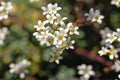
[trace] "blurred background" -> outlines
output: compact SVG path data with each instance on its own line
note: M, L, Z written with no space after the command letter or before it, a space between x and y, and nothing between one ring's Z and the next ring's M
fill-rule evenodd
M117 78L117 74L119 74L113 71L109 70L109 68L113 62L108 59L108 57L101 57L98 55L98 51L101 47L100 42L102 40L101 36L99 32L100 30L106 28L104 27L108 27L112 30L116 30L115 29L120 27L120 9L115 6L110 4L110 0L40 0L35 2L31 2L28 0L1 0L6 2L10 1L13 5L13 9L11 13L9 14L9 18L4 20L0 21L0 28L4 27L8 27L9 33L4 41L4 45L0 45L0 80L20 80L18 76L13 74L9 73L9 64L11 63L15 63L23 59L27 59L27 60L31 61L31 65L29 67L29 72L24 80L78 80L80 76L78 74L77 66L83 64L92 65L96 75L90 78L90 80L113 80ZM58 5L63 8L60 12L60 13L62 17L68 17L68 22L72 22L79 27L80 36L74 36L76 43L74 44L75 48L74 50L68 49L70 50L65 50L63 54L63 58L60 62L60 64L52 63L49 62L50 54L49 55L50 50L51 49L45 46L40 46L38 41L37 41L33 35L33 32L35 32L35 30L33 26L37 24L38 20L45 20L45 16L42 15L42 12L41 7L43 6L47 6L48 3L58 3ZM102 24L87 22L85 17L84 14L89 12L90 7L91 8L98 9L102 12L100 13L105 16L105 19L104 19Z

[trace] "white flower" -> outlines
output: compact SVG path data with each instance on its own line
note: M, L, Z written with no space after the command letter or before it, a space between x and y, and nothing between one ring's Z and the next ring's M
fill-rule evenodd
M59 10L63 9L60 7L59 8L57 3L53 4L49 3L47 7L46 9L46 7L42 7L43 12L44 10L43 15L50 14L56 14L58 10Z
M93 22L97 21L97 22L101 24L102 23L102 19L105 17L102 15L100 15L100 11L98 10L96 10L93 16L92 21Z
M119 80L120 78L120 73L118 76Z
M8 17L8 15L11 11L13 7L12 6L11 2L1 2L0 5L1 3L0 8L0 20L7 19Z
M1 2L1 6L0 7L3 7L4 11L5 9L7 13L11 12L11 11L13 7L11 2Z
M60 33L64 34L64 36L68 36L69 34L69 32L70 28L65 25L63 25L58 28L58 29Z
M113 48L115 47L111 45L108 47L110 48L109 51L109 58L111 59L118 58L118 56L117 51L118 53L117 49Z
M108 55L111 60L115 58L118 58L118 53L117 55L118 50L113 47L115 46L111 45L107 46L109 47L102 47L102 50L98 51L98 53L100 56L104 55Z
M85 13L85 16L89 16L87 18L88 22L90 20L92 20L94 13L94 9L92 7L89 11L89 13Z
M106 47L102 47L102 50L98 51L98 53L100 56L105 55L106 55L110 52L109 51Z
M0 29L0 45L3 45L4 43L4 39L5 41L6 36L8 33L8 28L6 27L4 27Z
M27 60L25 59L23 60L22 61L15 64L13 63L11 63L9 67L10 67L10 73L20 74L19 75L22 80L25 76L25 74L29 73L27 72L29 71L25 69L30 65L30 62Z
M54 5L50 4L49 8L50 8L51 13L56 14L58 10L61 10L62 8L57 6L59 5L56 3Z
M111 68L117 72L119 72L120 70L120 61L118 60L117 59L114 63L114 64Z
M44 7L41 7L41 8L44 12L43 11L43 15L50 14L51 13L49 8L50 4L46 7L48 8Z
M65 40L66 48L66 49L70 49L68 48L74 49L73 45L75 42L75 41L70 39L70 36L67 40L66 42Z
M56 35L55 40L56 40L58 45L60 45L64 42L62 41L66 41L66 36L65 38L66 34L61 33L57 31L56 30Z
M34 28L36 28L37 31L44 29L45 29L45 25L49 22L47 21L43 21L43 22L39 20L38 23L38 25L35 25Z
M65 48L62 48L52 47L52 51L53 53L57 53L62 54Z
M102 30L100 30L100 33L102 37L102 39L106 39L107 38L107 34L110 33L114 32L107 27L106 27Z
M86 66L85 64L81 64L83 65L79 65L77 68L78 70L78 74L83 76L84 78L89 79L91 77L89 76L94 76L95 74L95 73L92 69L94 68L90 65Z
M31 64L28 60L24 59L20 62L19 63L20 65L25 68L25 67L30 65Z
M9 67L11 68L10 71L10 73L14 73L14 72L18 71L18 68L16 64L11 63Z
M79 35L79 32L77 31L78 29L77 25L75 28L72 23L68 23L67 26L68 27L70 32L69 33L70 35L74 35L73 34Z
M102 15L100 15L100 11L99 10L95 10L95 12L93 8L91 8L89 12L90 13L86 13L85 16L88 16L87 20L89 20L93 22L97 22L101 24L102 23L102 19L105 17Z
M111 3L113 5L117 5L115 6L120 7L120 0L112 0Z
M117 36L117 33L115 32L111 33L108 33L107 36L106 42L111 43L113 43L117 38L116 34Z
M42 45L47 44L45 45L50 46L47 41L48 36L52 33L49 33L49 30L45 30L47 31L42 31L41 34L41 38L39 38L40 44Z
M54 61L58 64L59 64L59 60L63 59L63 57L59 55L61 55L61 53L55 51L58 51L56 50L54 51L53 52L51 55L52 56L50 60L50 62L54 62Z
M64 21L65 20L68 18L66 17L61 18L60 14L56 14L56 18L55 25L59 24L64 25L65 24Z
M53 24L55 19L56 19L56 16L52 14L53 15L46 15L46 17L48 20L47 21L52 24Z
M112 34L114 32L111 30L107 27L106 27L102 30L100 30L100 33L102 38L101 45L106 45L107 44L106 39L107 39L107 35L108 33Z

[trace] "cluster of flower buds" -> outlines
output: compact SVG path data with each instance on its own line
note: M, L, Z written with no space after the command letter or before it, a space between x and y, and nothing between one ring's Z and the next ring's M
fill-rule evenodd
M102 15L100 15L100 11L99 10L95 10L95 12L93 8L92 7L89 11L89 13L86 13L85 16L89 16L87 18L88 21L94 22L98 22L100 25L102 23L102 19L105 17Z
M11 73L19 74L19 77L22 79L26 76L24 75L28 73L28 70L26 69L30 64L31 63L27 60L25 59L15 64L13 63L11 63L9 67L10 67L10 73Z
M61 15L57 12L62 9L60 6L59 8L57 3L53 4L49 3L47 7L42 7L43 12L44 10L43 15L45 15L47 20L43 21L38 21L38 24L33 27L36 29L36 33L35 31L33 34L35 37L40 43L40 45L52 46L52 49L51 49L53 53L52 55L52 59L51 57L50 62L51 62L55 61L58 65L59 64L59 60L63 58L60 56L63 52L64 49L69 49L69 48L73 49L75 48L71 45L75 43L75 41L71 39L71 37L70 36L74 34L79 35L78 29L77 25L75 28L71 22L70 21L67 25L65 22L65 21L67 18L68 17L63 17L62 19Z
M13 7L11 2L0 2L0 21L4 19L7 19L8 17L8 15L11 11Z
M120 49L119 48L115 48L113 44L115 42L120 42L120 28L116 28L118 29L116 31L112 31L106 28L106 29L101 31L101 32L103 39L102 43L103 43L104 46L101 48L103 49L98 52L100 55L100 56L105 55L109 55L109 57L112 61L114 58L118 58L119 57L118 52L120 52ZM104 35L105 36L103 36L103 35Z
M95 75L95 71L94 73L92 65L88 65L88 66L84 64L83 64L81 65L80 65L76 68L78 68L78 74L81 75L80 80L89 80L90 77Z
M4 39L5 41L6 36L8 33L8 28L4 27L2 28L0 28L0 45L3 45L4 43Z

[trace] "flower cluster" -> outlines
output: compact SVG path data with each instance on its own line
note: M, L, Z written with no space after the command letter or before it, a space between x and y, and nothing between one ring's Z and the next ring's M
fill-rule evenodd
M17 63L16 64L12 63L9 65L10 69L10 73L20 74L19 75L19 77L22 79L26 76L24 75L28 73L28 70L25 69L30 65L30 62L27 60L25 59Z
M119 56L118 56L119 48L115 48L113 44L114 42L120 42L120 28L118 28L116 31L110 31L110 30L106 31L105 30L101 32L104 32L102 33L103 35L104 35L104 42L103 42L104 44L103 45L105 45L102 47L102 50L99 51L98 54L100 54L101 57L102 55L109 55L109 57L110 59L118 58ZM103 34L103 33L106 33L106 34ZM105 36L106 35L106 36Z
M117 5L115 6L120 7L120 0L112 0L111 3L113 5Z
M89 80L90 76L94 76L95 74L95 73L92 69L94 68L90 65L88 65L88 66L84 64L80 65L76 68L79 70L78 73L80 75L82 75L81 80Z
M6 36L8 33L8 28L4 27L0 29L0 45L3 45L4 43L4 39L5 41Z
M86 13L85 16L89 16L87 18L87 20L93 22L97 22L101 24L102 23L102 19L104 19L104 16L102 15L100 15L100 11L99 10L95 10L95 12L93 8L92 7L89 11L89 13Z
M40 43L40 45L52 46L52 53L53 51L52 58L51 57L50 62L56 61L54 62L59 63L59 60L63 58L60 56L63 52L64 49L69 49L69 48L73 49L75 48L71 45L75 43L75 41L71 39L71 37L70 36L74 34L79 35L79 32L77 31L78 29L78 27L74 27L72 23L70 22L67 24L65 24L65 20L68 18L64 17L62 18L60 14L57 12L62 9L60 6L59 8L57 3L53 4L49 3L47 7L42 7L43 12L44 10L43 15L45 15L47 20L43 21L38 21L38 24L33 27L36 29L36 33L35 31L33 34L37 39Z
M4 19L7 19L8 17L8 15L11 11L13 7L11 2L0 2L0 21Z

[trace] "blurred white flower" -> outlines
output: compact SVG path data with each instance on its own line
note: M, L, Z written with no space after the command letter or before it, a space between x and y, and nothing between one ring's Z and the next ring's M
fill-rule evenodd
M90 20L92 22L97 22L101 24L102 23L102 19L104 19L104 16L102 15L100 15L100 11L99 10L95 10L95 12L93 8L92 7L89 11L89 13L86 13L85 16L89 16L87 18L88 22Z
M106 42L111 43L113 43L117 38L117 33L115 32L111 33L107 33L107 37Z
M0 5L1 3L0 8L0 21L4 19L7 19L8 17L9 12L10 13L13 7L11 2L1 2Z
M120 74L118 74L118 78L120 79Z
M6 27L2 27L4 28L0 28L0 45L3 45L4 43L4 39L5 41L6 36L9 32L8 33L8 28Z
M43 15L50 14L57 14L57 10L58 11L62 9L60 6L59 8L57 3L53 4L49 3L47 7L42 7L43 12L44 10Z
M111 4L113 5L117 5L115 6L120 7L120 0L111 0Z
M56 33L55 40L56 40L58 45L61 45L62 43L62 42L66 41L66 36L65 38L66 34L64 34L58 31L56 31Z
M105 17L102 15L100 15L100 11L98 10L96 10L92 19L92 22L95 22L96 21L101 24L102 23L102 19Z
M105 27L104 29L100 30L100 33L102 38L101 45L106 45L107 34L110 33L114 32L108 28L110 27Z
M57 48L53 48L53 50L52 51L54 52L51 54L52 57L51 57L50 62L54 62L55 61L56 63L59 64L59 60L61 60L64 57L60 56L61 55L61 53L59 53L59 52L62 52L57 49ZM58 52L59 51L59 52Z
M59 24L64 25L65 24L64 21L65 19L66 21L67 17L63 17L63 19L60 14L56 14L56 16L55 25Z
M100 34L102 39L100 43L102 44L100 45L106 45L107 34L110 33L114 32L107 27L103 28L105 29L100 30Z
M83 76L85 79L89 79L91 77L89 76L94 76L95 74L94 70L93 72L93 67L90 65L86 66L88 65L83 64L81 66L80 64L77 68L78 70L78 74Z
M76 30L78 30L78 26L74 27L72 23L68 23L67 26L69 30L70 28L70 30L69 34L72 35L74 34L79 35L79 32Z
M111 68L117 72L119 72L120 70L120 60L116 60L114 63L114 64Z
M109 58L111 59L118 58L118 56L117 51L118 53L117 49L113 48L115 47L111 45L108 47L110 48L109 51Z
M29 71L25 69L31 64L28 60L25 59L17 63L16 64L12 63L9 65L10 69L10 73L14 73L18 74L21 79L25 78L25 74L29 73L27 72Z
M43 21L43 22L39 20L38 23L38 25L35 25L34 28L36 28L37 31L44 29L45 29L45 25L49 22L47 21Z
M52 14L53 15L46 15L46 17L48 20L47 21L52 24L53 24L55 19L56 19L56 16Z
M118 58L118 50L113 47L115 46L111 45L107 46L109 47L102 47L102 50L98 51L98 53L100 56L104 55L108 55L111 60L115 58Z
M62 8L57 6L59 5L56 3L54 5L50 4L49 8L50 8L51 13L56 14L58 10L61 10Z
M100 30L100 33L102 37L102 39L106 39L107 37L107 33L112 33L113 31L108 28L110 27L106 27L102 30Z
M73 43L74 45L75 41L70 39L70 36L66 42L65 40L66 48L66 49L70 49L68 48L74 49Z
M102 50L98 51L98 53L100 56L105 55L106 55L110 52L109 51L106 47L102 47Z
M92 7L89 11L89 13L85 13L85 16L89 16L87 18L88 22L90 20L92 20L94 13L94 9Z

